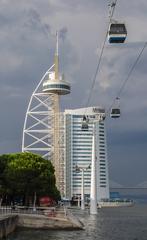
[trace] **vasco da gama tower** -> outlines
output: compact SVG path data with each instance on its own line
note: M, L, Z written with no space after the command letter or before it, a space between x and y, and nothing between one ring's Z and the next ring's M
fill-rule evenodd
M58 39L58 32L56 35L56 49L54 59L54 63L46 72L38 85L32 95L29 103L25 119L23 132L22 147L22 152L32 152L40 154L45 158L52 161L55 168L56 184L62 195L64 194L64 140L64 118L60 112L60 96L65 95L70 93L70 84L64 80L64 76L59 74L59 62Z

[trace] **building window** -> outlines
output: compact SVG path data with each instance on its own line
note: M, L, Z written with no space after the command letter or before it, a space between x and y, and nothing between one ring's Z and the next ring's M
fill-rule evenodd
M73 149L76 150L82 150L83 151L90 150L91 152L91 148L81 148L83 147L79 148L74 147ZM86 147L86 146L85 145L85 147ZM84 152L84 153L85 153L86 152Z
M104 136L103 138L101 137L100 137L100 140L104 140ZM103 143L105 142L101 142L99 143Z
M104 134L104 132L105 131L101 130L99 132Z
M105 151L105 149L100 148L100 151Z
M83 115L73 115L73 118L82 118L83 120Z

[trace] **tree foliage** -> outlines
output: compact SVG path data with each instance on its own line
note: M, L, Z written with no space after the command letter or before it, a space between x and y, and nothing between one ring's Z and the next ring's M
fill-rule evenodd
M23 198L24 203L27 204L31 197L32 200L35 192L38 197L43 196L50 196L57 200L60 199L60 194L56 187L55 182L54 168L50 161L44 159L39 155L31 153L15 153L11 154L5 154L0 156L0 194L6 196L13 201L16 197Z

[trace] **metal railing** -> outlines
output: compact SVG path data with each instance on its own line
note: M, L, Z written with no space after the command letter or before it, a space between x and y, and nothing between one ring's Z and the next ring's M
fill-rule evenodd
M18 214L43 214L43 211L41 210L31 208L23 207L25 208L13 207L1 207L0 210L0 215L11 214L13 213Z
M44 208L40 207L32 208L34 207L25 207L17 206L11 207L7 206L5 207L0 207L0 216L14 214L19 214L42 215L49 217L57 217L61 218L62 217L66 218L67 216L67 211L65 206L59 207L48 207Z

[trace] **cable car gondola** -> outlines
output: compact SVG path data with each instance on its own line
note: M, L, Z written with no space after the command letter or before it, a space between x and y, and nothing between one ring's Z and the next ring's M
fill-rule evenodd
M111 111L111 115L110 113L111 118L119 118L120 116L120 109L118 108L112 108Z
M82 121L82 128L81 126L82 131L88 131L89 126L88 125L88 121L89 123L88 116L87 118L84 114Z
M75 168L75 172L78 173L80 173L80 169L78 165L76 164Z
M118 97L114 100L116 100L115 107L114 106L111 110L110 117L113 118L119 118L120 116L120 100Z
M115 23L111 22L109 28L108 35L108 39L109 43L124 43L127 35L127 32L125 24L123 23L113 22Z

